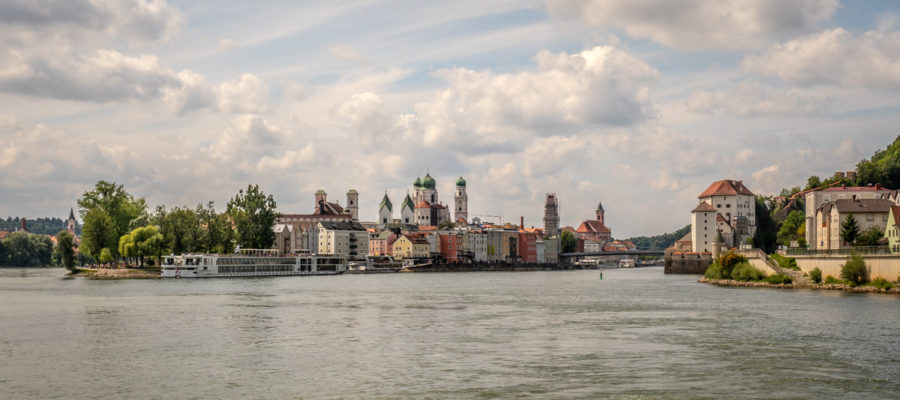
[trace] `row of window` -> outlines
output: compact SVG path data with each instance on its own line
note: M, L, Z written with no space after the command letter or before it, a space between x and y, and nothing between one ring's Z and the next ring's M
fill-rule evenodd
M288 257L274 258L267 258L263 259L257 258L243 258L237 257L233 258L230 257L226 258L218 258L218 265L267 265L269 264L294 265L297 259Z

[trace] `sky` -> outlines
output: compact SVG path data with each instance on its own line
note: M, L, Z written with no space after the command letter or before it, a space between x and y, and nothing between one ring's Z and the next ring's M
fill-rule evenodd
M850 169L900 134L900 4L890 0L666 0L328 1L0 0L0 216L65 217L81 195L101 179L115 181L151 205L190 206L214 200L220 212L237 191L253 183L275 198L280 213L310 213L317 188L344 205L348 189L360 191L360 219L375 220L384 193L398 205L418 176L433 175L443 202L451 202L457 177L468 180L469 216L500 215L506 221L541 227L545 193L557 192L563 226L592 218L600 200L615 238L666 233L687 225L698 194L716 179L740 179L756 194L777 194L783 187L802 186L810 175L826 177Z

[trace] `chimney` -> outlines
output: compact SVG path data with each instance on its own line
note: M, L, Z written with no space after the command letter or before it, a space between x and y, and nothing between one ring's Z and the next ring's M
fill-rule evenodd
M520 229L524 230L525 229L524 224L524 216L520 216Z
M881 187L880 183L876 183L875 185L875 189L877 190L881 190L882 189L882 185Z

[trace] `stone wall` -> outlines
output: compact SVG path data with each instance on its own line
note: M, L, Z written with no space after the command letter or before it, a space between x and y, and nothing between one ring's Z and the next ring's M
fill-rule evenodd
M455 264L429 264L420 266L404 268L401 272L465 272L488 271L526 271L549 270L591 269L597 268L586 268L569 264L537 263L474 263L470 264L460 263Z
M807 273L815 268L819 268L822 272L823 279L828 275L840 278L841 267L847 260L850 256L842 255L791 255L790 257L795 258L800 269ZM869 279L873 279L879 277L892 281L896 281L900 275L900 255L869 255L864 257L866 265L869 271Z
M667 251L665 255L665 263L664 274L703 274L712 262L712 258L711 254L689 253L676 253Z

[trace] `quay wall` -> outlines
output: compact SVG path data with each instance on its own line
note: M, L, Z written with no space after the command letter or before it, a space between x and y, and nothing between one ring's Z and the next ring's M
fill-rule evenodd
M707 253L676 253L667 251L665 255L665 261L664 274L703 274L712 262L712 255Z
M552 270L597 269L567 264L545 263L473 263L469 264L461 263L439 263L405 268L400 272L478 272L491 271L495 272L510 271L527 271Z
M839 279L841 272L841 266L848 260L849 256L845 255L789 255L794 258L802 271L807 273L815 268L819 268L822 272L823 279L829 274ZM890 281L896 281L900 275L900 255L866 255L864 259L869 272L869 279L880 277Z

